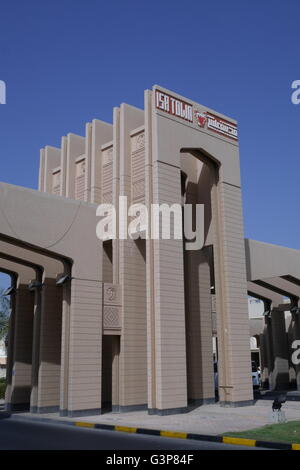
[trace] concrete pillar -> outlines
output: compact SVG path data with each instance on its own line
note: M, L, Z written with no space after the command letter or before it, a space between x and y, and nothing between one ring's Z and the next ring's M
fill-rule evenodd
M6 371L6 379L5 402L5 407L8 411L10 409L12 389L13 370L14 360L14 344L15 328L16 306L16 297L15 292L11 297L11 311L9 319L8 332L7 360ZM15 286L16 282L15 278L13 283L12 281L12 285Z
M41 292L40 288L35 289L34 296L35 294L34 310L33 333L32 356L32 385L30 399L30 411L34 413L37 411L38 401L38 381L39 369L40 347L40 334L41 312Z
M269 373L268 368L267 355L264 332L259 335L260 349L260 356L261 376L261 383L263 388L268 388Z
M263 331L262 335L262 339L260 343L262 363L262 381L264 388L271 389L272 385L274 366L273 342L272 335L272 326L271 317L265 315L265 322Z
M39 362L38 387L37 412L42 413L54 412L59 410L60 390L60 375L61 353L62 308L62 288L56 286L56 279L44 279L43 287L41 293L41 311L40 334Z
M150 353L154 354L154 362L151 373L155 376L152 379L152 408L148 412L161 414L178 413L187 411L187 390L185 318L184 279L183 252L183 240L174 239L172 234L173 226L171 222L171 240L165 239L154 240L149 256L153 257L152 271L153 283L153 289L150 293L153 297L153 310L151 314L151 324L149 343ZM170 205L176 203L181 205L181 181L180 168L156 161L153 165L152 171L153 185L153 202L159 204L166 203Z
M19 284L15 296L14 327L13 354L13 363L11 388L6 397L7 401L6 408L14 411L26 409L29 409L30 404L32 361L33 318L34 304L34 294L28 290L28 286L23 284Z
M120 363L119 361L120 374L119 411L125 411L143 409L147 409L147 334L146 301L146 279L145 240L128 240L120 240L120 283L122 287L122 331L120 349Z
M102 163L101 146L111 141L113 136L112 125L95 119L87 125L86 140L86 150L87 160L86 177L87 181L86 183L88 198L85 200L96 203L101 203L102 179Z
M61 344L61 358L60 381L60 415L63 416L67 415L68 403L69 370L69 354L70 332L70 320L71 298L71 286L69 282L62 286L62 321Z
M147 409L147 324L146 301L146 248L145 241L140 239L136 240L129 238L125 235L119 239L118 248L119 284L121 285L122 299L122 334L120 340L119 371L119 410L124 411L142 409ZM145 151L144 146L137 148L136 138L130 133L142 125L144 120L144 111L122 103L120 110L119 157L119 194L116 190L115 197L126 196L128 205L143 201L144 190L136 191L136 173L138 174L140 188L143 188L144 155ZM128 214L122 214L122 223L124 223ZM141 137L144 132L140 132ZM122 210L119 205L118 210Z
M272 344L274 363L272 377L271 386L273 390L285 390L289 388L289 360L288 353L287 336L286 329L284 312L275 310L273 310L271 315L272 337Z
M101 413L101 379L102 345L102 283L98 281L79 279L73 279L71 283L71 299L69 325L69 353L67 373L68 389L68 397L66 405L66 410L61 411L69 416L81 416Z
M219 359L218 363L220 404L227 406L240 406L253 404L253 394L251 372L251 360L249 339L250 335L247 298L247 287L243 225L241 193L240 187L222 182L217 182L213 189L212 196L212 210L214 225L214 265L216 294Z
M67 143L66 166L66 197L76 199L76 184L75 186L76 178L76 162L77 158L81 156L85 159L85 138L81 136L75 134L69 133L67 136Z
M292 358L295 351L299 351L299 345L298 343L297 348L293 348L291 347L294 341L299 341L300 339L300 314L298 313L293 313L292 315L290 336L289 337L289 346L290 360L292 364L293 370L294 368L296 386L297 390L300 390L300 364L294 363L294 360L292 363ZM299 356L299 354L297 354L296 360L298 360Z
M214 378L212 336L212 322L210 284L210 269L208 255L204 249L199 251L186 251L185 256L186 294L186 333L187 355L187 376L188 396L189 402L197 404L215 402Z
M154 240L150 239L146 241L147 257L147 295L148 387L148 413L168 414L187 411L186 345L185 330L184 268L183 263L183 240ZM172 159L168 159L166 148L160 148L165 128L158 139L158 124L155 119L154 103L152 91L145 91L145 201L148 208L154 203L182 204L181 193L180 148L172 148ZM175 129L171 137L167 130L167 139L170 144L176 134ZM149 210L148 224L150 228L151 219Z

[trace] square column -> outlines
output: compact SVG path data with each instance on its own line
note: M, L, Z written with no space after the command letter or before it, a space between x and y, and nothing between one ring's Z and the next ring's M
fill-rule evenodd
M120 240L120 283L122 287L122 331L120 348L119 365L120 378L119 385L119 411L130 411L142 409L147 409L147 328L146 305L146 278L145 241L140 239L136 241L129 239L127 240Z
M30 403L31 384L32 362L33 317L34 305L34 294L28 290L28 286L20 283L15 295L15 306L13 324L14 322L13 354L13 358L11 387L8 387L6 394L6 409L10 411L16 411L29 409Z
M61 345L62 313L62 288L56 286L56 279L45 279L41 293L41 310L40 333L39 358L38 386L37 403L37 412L42 413L54 412L59 410L60 388Z
M62 326L61 349L61 359L60 382L60 416L67 416L68 402L68 395L69 373L69 361L70 323L71 295L71 283L67 283L61 287L63 287L62 298Z
M41 310L41 289L37 288L39 289L35 289L34 296L35 296L34 309L33 332L32 357L32 383L30 399L30 411L33 413L37 412L38 398L38 384L39 368L40 348L40 344Z
M187 412L186 344L185 331L184 271L183 260L183 240L174 239L172 234L170 239L152 240L149 256L153 257L151 264L152 268L149 274L153 279L152 301L148 303L154 307L148 310L151 316L149 320L149 330L148 347L152 378L149 384L151 388L151 404L153 408L149 409L149 413L166 414ZM153 202L159 204L166 203L170 205L176 203L181 205L181 187L180 168L156 161L153 165L152 171L153 187ZM173 223L171 223L171 235L173 228ZM147 258L147 263L151 261Z
M215 402L214 377L212 336L212 318L211 305L210 282L210 269L208 255L204 249L199 251L185 251L186 298L186 332L187 354L187 374L188 396L189 402L198 404Z
M11 297L11 313L9 317L8 334L7 358L6 373L6 379L5 402L5 409L8 411L10 408L12 389L13 366L14 364L14 346L15 328L16 306L16 296L14 293Z
M215 229L214 242L214 263L217 311L218 353L219 388L220 404L226 406L240 406L253 404L253 396L251 366L250 343L249 344L250 333L247 298L247 287L243 225L241 191L240 187L220 181L213 189L212 197L213 207L213 216Z
M293 341L296 340L300 341L300 314L298 313L293 315L292 323L292 327ZM294 365L296 377L296 382L297 390L300 391L300 364L296 364ZM292 355L295 351L295 348L291 351ZM299 354L297 356L299 359Z
M71 297L69 325L68 363L64 370L64 374L67 374L67 398L66 409L61 411L61 413L72 417L99 414L101 413L102 347L102 283L94 280L73 279L71 283Z
M271 320L269 317L265 317L265 322L263 332L260 336L260 344L261 366L261 379L263 388L269 389L271 385L272 381L273 367L273 358L272 341Z
M121 286L122 296L122 333L120 339L119 372L119 411L147 409L147 324L146 301L146 248L145 241L140 239L134 240L129 238L125 232L118 241L118 248L114 262L118 258L116 267L118 267L118 281ZM119 195L127 197L128 206L135 203L143 203L144 169L144 150L143 139L141 139L142 145L137 145L137 138L131 134L137 128L143 125L144 119L144 111L122 103L120 110L119 156L115 153L119 161L119 185L115 187L114 197L118 199ZM120 226L124 223L128 213L121 213L122 205L118 204L118 214L122 216ZM143 132L139 132L140 137L143 138Z
M272 381L271 386L273 390L285 390L289 389L289 356L288 351L287 336L284 312L280 311L273 310L271 316L272 338L273 361L274 360L273 366Z

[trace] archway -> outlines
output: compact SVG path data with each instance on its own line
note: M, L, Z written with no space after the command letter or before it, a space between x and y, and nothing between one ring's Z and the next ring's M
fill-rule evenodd
M204 220L203 234L204 246L199 249L187 250L184 242L184 278L185 300L186 346L187 370L187 395L189 404L201 404L215 401L213 338L212 297L215 293L214 286L213 254L212 193L217 177L217 165L199 151L181 151L182 199L183 205L192 204L193 219L192 230L196 231L196 204L204 204ZM203 221L197 220L197 225ZM184 220L184 226L188 221Z
M184 250L185 268L185 284L188 399L205 402L212 400L212 390L214 389L213 336L218 336L218 394L221 404L235 401L243 404L243 400L232 400L231 396L241 397L242 393L238 391L241 387L240 377L245 377L245 388L251 384L250 354L248 314L246 290L244 288L246 282L240 192L240 188L224 182L220 162L202 149L191 149L185 148L181 150L180 159L181 171L186 175L184 179L185 192L184 203L204 205L204 240L202 249L190 252ZM212 303L216 305L215 318L212 318ZM240 349L240 362L235 356ZM217 335L213 333L213 322L217 331Z

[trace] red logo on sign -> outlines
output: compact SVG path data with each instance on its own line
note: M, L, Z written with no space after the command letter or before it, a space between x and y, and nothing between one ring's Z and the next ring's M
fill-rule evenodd
M195 117L198 125L203 128L205 125L207 119L206 112L202 112L195 111Z

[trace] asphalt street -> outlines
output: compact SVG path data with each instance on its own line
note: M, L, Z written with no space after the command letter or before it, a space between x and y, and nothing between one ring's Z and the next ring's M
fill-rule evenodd
M0 413L0 450L115 450L213 450L217 449L222 450L239 450L243 449L252 450L258 450L260 449L218 443L168 438L157 436L130 434L119 432L80 428L61 424L53 424L21 420L9 417L4 413Z

